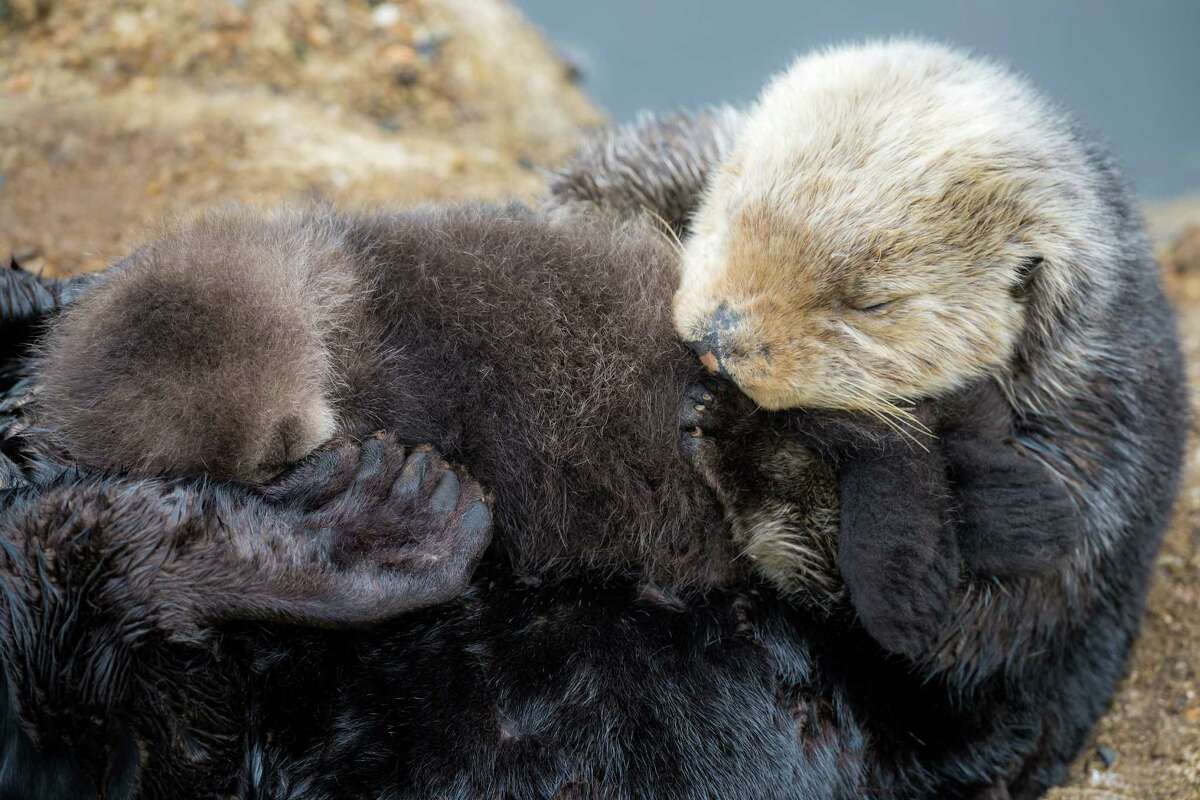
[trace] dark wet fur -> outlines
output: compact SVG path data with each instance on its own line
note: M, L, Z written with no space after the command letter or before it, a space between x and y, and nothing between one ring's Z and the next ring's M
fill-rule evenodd
M552 588L516 580L496 561L485 562L471 589L452 603L414 612L369 631L329 631L238 623L199 626L192 604L205 595L193 551L175 550L151 576L138 564L186 531L202 537L217 524L248 532L278 523L259 499L241 489L177 483L169 495L160 482L67 474L9 496L3 518L4 648L7 713L1 722L0 796L27 798L336 798L385 795L400 798L746 798L971 797L1032 743L1022 724L1023 698L995 686L969 707L892 664L864 634L814 624L803 613L748 587L691 599L630 582L565 581Z

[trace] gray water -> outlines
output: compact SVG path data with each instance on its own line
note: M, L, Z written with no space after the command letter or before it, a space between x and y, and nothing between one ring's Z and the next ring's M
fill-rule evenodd
M615 120L628 120L641 109L664 110L724 101L738 103L752 99L766 78L806 49L843 41L900 34L914 34L963 46L1003 60L1024 73L1106 139L1142 195L1153 199L1200 190L1200 0L1117 2L1110 0L973 0L862 0L855 2L798 2L747 0L516 0L517 4L582 71L585 89Z

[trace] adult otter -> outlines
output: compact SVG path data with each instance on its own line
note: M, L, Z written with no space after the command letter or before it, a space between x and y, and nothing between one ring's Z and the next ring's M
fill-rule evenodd
M1179 474L1186 428L1185 380L1172 321L1145 238L1110 162L1026 84L989 63L918 41L838 48L801 59L768 86L714 173L694 218L675 304L676 325L718 368L764 408L818 407L875 413L884 423L864 432L856 417L784 412L721 430L711 408L689 416L727 440L727 453L701 442L692 452L748 523L777 528L790 477L780 437L793 437L837 461L843 498L838 561L861 619L888 646L929 665L973 676L996 667L998 643L1007 642L1004 659L1021 662L1085 621L1118 573L1148 572ZM945 415L936 399L982 378L975 401L939 420L942 448L911 447L900 402L923 400L931 421ZM1112 564L1107 556L1124 545L1140 549L1140 561ZM739 493L736 483L751 477L760 485ZM969 554L963 577L958 545Z
M602 210L605 191L628 196L646 154L676 142L697 141L694 174L669 186L673 225L692 237L676 313L682 336L718 344L719 367L771 408L801 403L863 407L862 397L918 399L933 390L984 378L1005 388L985 395L993 442L942 429L942 447L985 471L948 476L952 483L978 479L994 466L1001 479L1016 458L1055 476L1044 488L1067 491L1084 523L1072 554L1048 573L970 582L925 664L966 686L999 670L1047 691L1044 754L1027 766L1034 773L1078 745L1081 729L1063 720L1062 697L1086 698L1074 711L1095 716L1107 701L1138 627L1152 565L1176 491L1186 430L1185 386L1173 321L1137 214L1112 159L1076 126L1008 72L939 47L904 43L838 49L803 60L767 91L753 132L750 113L687 116L627 127L607 135L561 173L553 188L561 203ZM748 525L765 504L788 509L786 482L778 479L789 452L831 444L834 431L788 431L790 412L706 423L685 403L683 414L727 437L713 485L750 491L732 508ZM960 339L944 343L952 356L972 340L971 324L992 318L1001 334L959 358L928 353L918 324L888 329L888 314L911 322L940 309L938 275L951 276L957 315L930 324L937 331L965 329ZM910 508L909 483L867 482L859 499L843 498L887 531L886 508ZM989 520L989 505L957 509L980 530L1007 523L1027 510L1017 501ZM987 539L968 543L991 569L1018 554L1036 566L1037 539L1023 552L993 552ZM894 376L871 355L888 352L878 337L895 342L905 369ZM812 526L782 526L788 515L764 514L791 545ZM885 441L893 453L917 454L880 426L866 440ZM825 286L842 290L860 306L833 310ZM907 283L916 298L888 306L905 291L873 297L869 292ZM822 350L801 348L793 326L809 329ZM842 348L827 328L854 316ZM841 286L836 279L862 275L862 285ZM799 542L804 553L821 552L821 542ZM707 179L710 193L686 194ZM880 453L874 444L856 455Z

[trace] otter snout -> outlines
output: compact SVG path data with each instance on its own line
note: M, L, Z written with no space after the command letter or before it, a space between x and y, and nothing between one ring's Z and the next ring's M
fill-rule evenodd
M723 302L716 310L695 329L700 337L684 343L697 354L702 364L713 374L729 377L725 364L729 354L731 341L742 324L742 316Z

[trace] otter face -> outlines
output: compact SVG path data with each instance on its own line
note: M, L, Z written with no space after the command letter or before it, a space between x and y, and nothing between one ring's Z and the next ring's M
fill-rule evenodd
M769 83L739 130L733 148L711 176L691 225L674 312L678 334L693 345L712 369L723 372L762 406L773 409L804 406L866 410L899 401L935 397L975 377L1008 372L1017 347L1028 344L1027 323L1042 340L1055 325L1057 311L1107 263L1103 231L1111 216L1095 200L1094 180L1061 115L1020 80L985 62L945 48L918 42L882 42L822 51L800 59Z
M945 226L914 213L907 227L872 229L869 210L841 221L812 215L812 222L780 211L779 198L746 198L729 194L723 208L702 211L684 254L682 280L674 302L676 332L695 349L710 370L727 376L763 408L821 407L862 410L939 395L981 375L1004 368L1010 360L1025 320L1021 291L1029 259L1000 245L981 252L978 240L966 248L953 240Z

